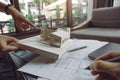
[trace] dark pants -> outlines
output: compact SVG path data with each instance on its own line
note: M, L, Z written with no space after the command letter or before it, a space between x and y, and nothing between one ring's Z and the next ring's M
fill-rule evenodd
M9 54L0 55L0 80L23 80L21 79L17 76L16 67L14 65L12 59L10 58ZM16 76L17 76L17 77ZM19 78L19 79L18 78Z

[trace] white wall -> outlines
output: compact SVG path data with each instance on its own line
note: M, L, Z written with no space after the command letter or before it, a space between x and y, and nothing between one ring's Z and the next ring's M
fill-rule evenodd
M120 6L120 0L114 0L114 2L113 6L115 7Z

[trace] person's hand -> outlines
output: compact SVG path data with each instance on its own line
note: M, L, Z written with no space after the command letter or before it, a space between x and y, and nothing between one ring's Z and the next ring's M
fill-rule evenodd
M16 43L18 40L16 38L8 36L2 35L0 35L0 53L2 53L8 51L17 50L19 48L13 44Z
M109 52L99 57L92 63L90 67L92 69L92 73L91 71L92 75L97 75L96 78L96 80L120 80L120 62L108 62L103 60L105 60L116 57L120 56L120 52L115 51Z
M33 22L31 22L27 19L18 11L13 7L11 5L9 8L9 12L12 16L14 20L17 27L21 30L25 30L29 28L30 28L30 26L37 29L39 28L37 27L36 26L31 23Z

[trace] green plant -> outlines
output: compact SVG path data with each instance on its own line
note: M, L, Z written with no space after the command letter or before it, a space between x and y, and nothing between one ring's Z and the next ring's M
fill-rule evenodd
M33 2L37 5L39 13L38 15L40 16L41 14L41 10L43 7L43 0L33 0Z
M58 0L44 0L45 4L48 5Z
M65 10L64 15L64 17L67 17L67 10Z
M64 14L64 18L66 18L66 22L65 20L62 24L65 26L67 26L67 10L65 10Z
M76 16L81 16L83 13L83 9L81 4L77 4L77 7L76 7L73 15Z
M31 22L33 19L30 9L28 9L28 14L26 16Z
M60 9L58 5L56 7L56 12L55 16L58 20L60 17ZM55 22L57 27L60 23L61 22L57 20Z
M14 20L12 18L7 21L11 23L8 25L7 24L7 28L9 32L9 33L14 32L15 32Z
M59 18L60 16L60 9L58 5L56 7L56 18Z

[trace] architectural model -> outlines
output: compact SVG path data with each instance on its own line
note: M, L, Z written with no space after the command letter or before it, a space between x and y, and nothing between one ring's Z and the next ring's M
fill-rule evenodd
M59 47L61 47L66 41L70 39L70 28L59 28L55 30L50 28L44 28L46 29L41 29L41 36L46 43L52 46Z
M40 56L45 56L47 59L47 57L53 60L57 60L59 58L69 49L72 44L72 41L74 40L70 39L70 28L59 28L55 29L51 28L44 28L42 29L41 30L41 34L36 36L31 37L20 40L19 41L17 45L23 49L29 50L33 52L42 55Z

